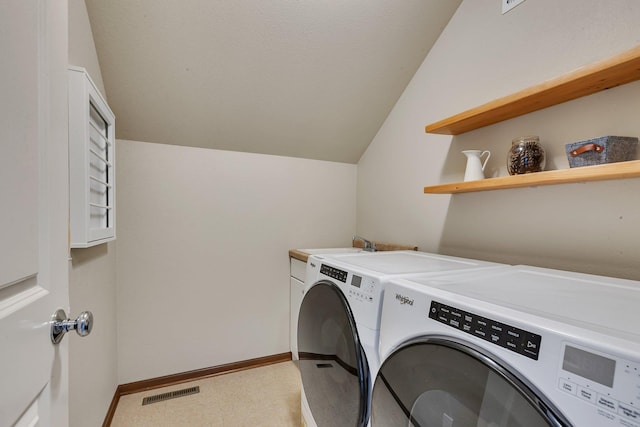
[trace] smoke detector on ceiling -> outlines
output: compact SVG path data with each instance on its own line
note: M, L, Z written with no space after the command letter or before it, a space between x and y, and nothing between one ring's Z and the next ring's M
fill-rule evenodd
M524 2L526 0L502 0L502 14L506 13L518 5Z

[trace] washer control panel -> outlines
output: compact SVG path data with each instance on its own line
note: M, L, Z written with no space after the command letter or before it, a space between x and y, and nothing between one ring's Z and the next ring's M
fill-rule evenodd
M538 360L540 346L542 337L540 335L506 324L473 313L440 303L436 301L432 301L430 306L429 317L434 320L512 351L535 360Z

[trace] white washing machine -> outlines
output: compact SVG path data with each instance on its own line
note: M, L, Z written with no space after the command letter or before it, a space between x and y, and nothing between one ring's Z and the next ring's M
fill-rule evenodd
M499 264L413 251L384 252L331 255L313 255L308 258L304 298L300 307L298 323L298 346L299 364L302 380L302 409L303 423L308 426L332 427L347 426L367 426L369 421L371 386L379 365L378 356L378 340L381 302L385 283L392 277L422 273L442 274L446 272L465 270L469 271L503 267Z
M382 312L379 349L382 363L374 383L372 401L372 426L504 427L511 426L640 427L640 282L523 266L514 266L482 275L402 280L392 280L386 288Z

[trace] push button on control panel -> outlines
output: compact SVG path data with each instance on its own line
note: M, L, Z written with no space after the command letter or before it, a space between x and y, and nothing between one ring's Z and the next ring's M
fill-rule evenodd
M635 422L640 422L640 409L618 402L618 413Z
M577 396L582 399L587 401L593 404L596 404L597 398L597 393L594 391L590 389L581 386L577 386Z
M432 301L430 308L429 317L432 319L494 344L535 360L538 360L541 341L541 336L485 317L434 301Z
M564 391L571 394L575 395L577 391L577 386L576 384L561 378L559 384L559 388Z

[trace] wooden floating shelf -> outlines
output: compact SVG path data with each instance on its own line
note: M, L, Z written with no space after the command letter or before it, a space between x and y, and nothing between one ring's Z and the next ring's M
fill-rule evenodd
M450 117L426 126L426 132L431 133L451 135L457 135L525 114L614 87L635 81L640 79L640 45L606 60L583 67L564 75Z
M570 183L633 178L640 177L640 161L631 161L550 171L485 179L481 180L437 185L424 187L424 193L431 194L452 194L495 190Z

